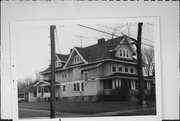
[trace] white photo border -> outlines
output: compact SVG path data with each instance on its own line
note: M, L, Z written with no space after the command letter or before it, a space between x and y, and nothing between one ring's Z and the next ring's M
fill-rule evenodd
M13 89L16 85L12 80L12 70L11 64L14 65L10 61L12 53L10 52L11 48L10 29L12 23L17 20L24 21L30 21L53 20L77 19L110 18L115 18L154 17L159 17L159 26L161 44L161 48L158 49L161 56L161 68L159 67L155 70L160 69L161 71L162 77L160 78L164 81L161 82L162 86L162 97L160 106L162 105L162 120L179 119L179 87L180 82L179 69L179 4L175 1L127 1L109 2L105 1L85 2L59 1L45 1L1 1L1 119L10 119L17 120L17 114L16 107L14 104ZM153 121L157 120L157 117L151 120ZM108 117L105 119L109 120L112 118ZM81 119L75 118L74 120L83 120ZM72 120L69 118L67 119L61 119L64 120ZM116 116L112 119L116 120ZM96 119L101 120L100 117ZM46 119L41 119L44 121Z

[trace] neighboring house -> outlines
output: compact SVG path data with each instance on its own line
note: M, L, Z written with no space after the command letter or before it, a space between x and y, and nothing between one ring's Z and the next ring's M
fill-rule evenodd
M18 101L23 101L32 102L37 101L37 92L35 87L32 86L38 82L36 81L28 85L23 87L23 88L18 90Z
M137 68L136 52L135 48L130 44L130 39L125 36L122 36L117 38L105 41L104 39L99 39L97 44L82 48L76 47L70 50L70 55L56 54L56 72L55 76L56 82L60 83L59 86L59 100L78 101L96 101L101 97L97 95L104 94L102 95L106 96L112 95L112 90L122 87L127 87L133 90L139 89L139 83L137 75L137 71L136 66ZM50 80L50 67L40 73L44 80ZM151 90L151 79L145 78L146 90Z
M37 101L50 101L50 81L48 80L39 80L41 81L36 81L26 86L19 90L18 91L18 101L36 102ZM56 89L56 98L60 97L59 96L59 85ZM56 82L55 84L57 85L60 84Z

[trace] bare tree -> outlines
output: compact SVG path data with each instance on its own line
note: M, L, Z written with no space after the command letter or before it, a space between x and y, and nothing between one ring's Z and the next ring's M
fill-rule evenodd
M144 62L146 66L145 65L144 70L148 77L149 76L154 75L155 71L155 67L154 56L154 48L150 47L152 48L145 48L142 50L142 54L143 62Z
M18 89L21 89L26 86L33 82L33 79L27 76L25 79L19 79L18 82Z
M34 82L35 81L40 81L40 76L39 71L37 71L34 73L34 77L36 78L33 78L29 76L28 76L23 79L19 79L18 82L18 89L21 89L26 86Z

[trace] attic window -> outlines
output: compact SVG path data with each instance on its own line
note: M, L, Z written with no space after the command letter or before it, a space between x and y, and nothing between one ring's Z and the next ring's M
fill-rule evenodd
M119 49L119 57L128 58L129 58L129 51L126 49Z
M126 55L127 59L129 56L129 52L130 51L126 50Z
M60 61L56 61L55 63L55 67L60 67L61 66L61 62Z
M82 61L81 57L79 55L75 55L77 56L74 56L74 63L78 63Z

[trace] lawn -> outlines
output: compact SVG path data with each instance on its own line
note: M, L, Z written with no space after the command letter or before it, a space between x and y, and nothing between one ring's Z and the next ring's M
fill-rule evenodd
M98 113L111 112L125 110L141 109L142 107L138 105L137 106L137 102L92 102L94 103L86 102L56 102L56 111L59 112L69 113L82 114L94 114ZM23 102L19 103L19 108L24 109L33 109L44 110L48 110L50 109L49 102L38 102L30 103L26 102ZM149 106L147 107L155 107L155 102L148 102Z

